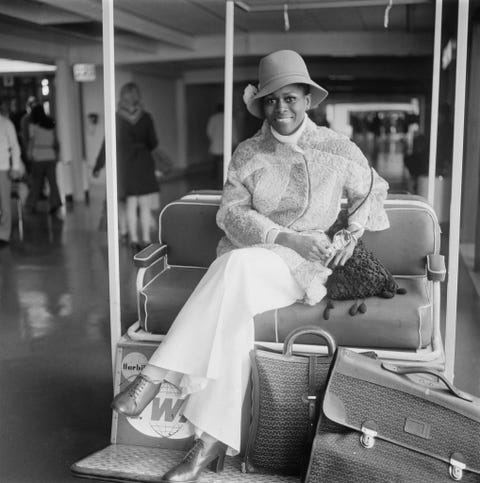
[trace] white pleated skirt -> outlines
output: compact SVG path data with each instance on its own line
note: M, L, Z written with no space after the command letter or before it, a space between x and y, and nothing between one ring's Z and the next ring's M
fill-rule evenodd
M180 388L183 394L189 395L184 408L184 416L195 426L197 435L205 432L229 446L228 454L236 454L240 451L242 405L250 375L249 352L254 348L254 328L253 319L255 315L272 309L287 306L302 298L304 294L280 256L265 248L252 247L233 250L218 258L210 267L178 315L165 338L152 356L143 373L156 380L165 379Z

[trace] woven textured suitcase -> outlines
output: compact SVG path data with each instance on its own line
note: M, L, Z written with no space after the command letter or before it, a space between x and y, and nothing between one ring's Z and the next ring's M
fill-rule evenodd
M453 481L480 482L480 400L455 388L443 375L421 367L401 367L370 358L343 348L337 351L325 393L320 417L312 447L306 483L335 482L417 482L436 483Z
M332 358L337 346L330 334L316 327L305 326L294 330L285 338L283 353L277 353L257 348L251 352L252 370L252 417L243 465L243 472L272 472L294 475L299 475L306 470L311 443L318 419L319 403L323 395ZM322 356L317 354L293 355L292 350L293 343L304 334L315 334L324 339L329 349L329 356Z

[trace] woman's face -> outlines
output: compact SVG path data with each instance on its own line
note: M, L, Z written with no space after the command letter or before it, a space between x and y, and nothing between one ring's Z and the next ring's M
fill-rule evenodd
M306 111L310 108L311 100L311 95L306 93L302 85L292 84L281 88L271 94L265 96L263 101L265 118L270 125L281 135L289 135L296 131L303 121Z

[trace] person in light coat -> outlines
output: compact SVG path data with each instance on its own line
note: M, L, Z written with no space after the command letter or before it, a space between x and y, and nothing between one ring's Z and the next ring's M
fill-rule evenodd
M22 175L23 171L20 148L14 125L8 117L5 100L0 98L0 249L8 246L10 242L12 225L11 202L11 185L12 179L17 179Z
M195 427L197 439L181 463L165 474L162 482L196 482L206 467L213 464L213 469L221 471L225 453L236 454L240 451L242 405L250 373L249 353L254 346L253 316L265 311L290 305L299 300L314 305L326 295L325 283L331 271L329 264L344 264L352 254L355 242L366 230L383 230L390 226L383 205L389 185L374 171L358 148L347 138L325 127L317 127L305 113L320 103L328 93L311 79L304 61L297 52L282 49L260 60L258 88L248 85L243 99L250 113L265 120L261 130L238 146L232 157L216 221L226 234L218 246L218 255L178 315L168 333L140 375L114 398L113 408L128 416L138 416L159 391L162 380L176 385L183 395L188 395L183 414ZM344 249L335 252L326 231L336 220L344 193L348 198L350 212L361 206L350 219L348 229L354 236Z

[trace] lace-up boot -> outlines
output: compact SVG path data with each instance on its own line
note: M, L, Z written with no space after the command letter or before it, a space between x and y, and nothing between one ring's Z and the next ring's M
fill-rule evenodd
M226 445L218 441L206 442L201 439L197 439L191 449L179 464L162 477L162 482L179 483L193 483L198 481L201 473L207 466L213 471L220 473L223 469L226 449Z
M160 389L161 383L156 383L146 376L140 374L121 392L115 397L111 405L114 410L129 417L138 417L146 407L158 393Z

